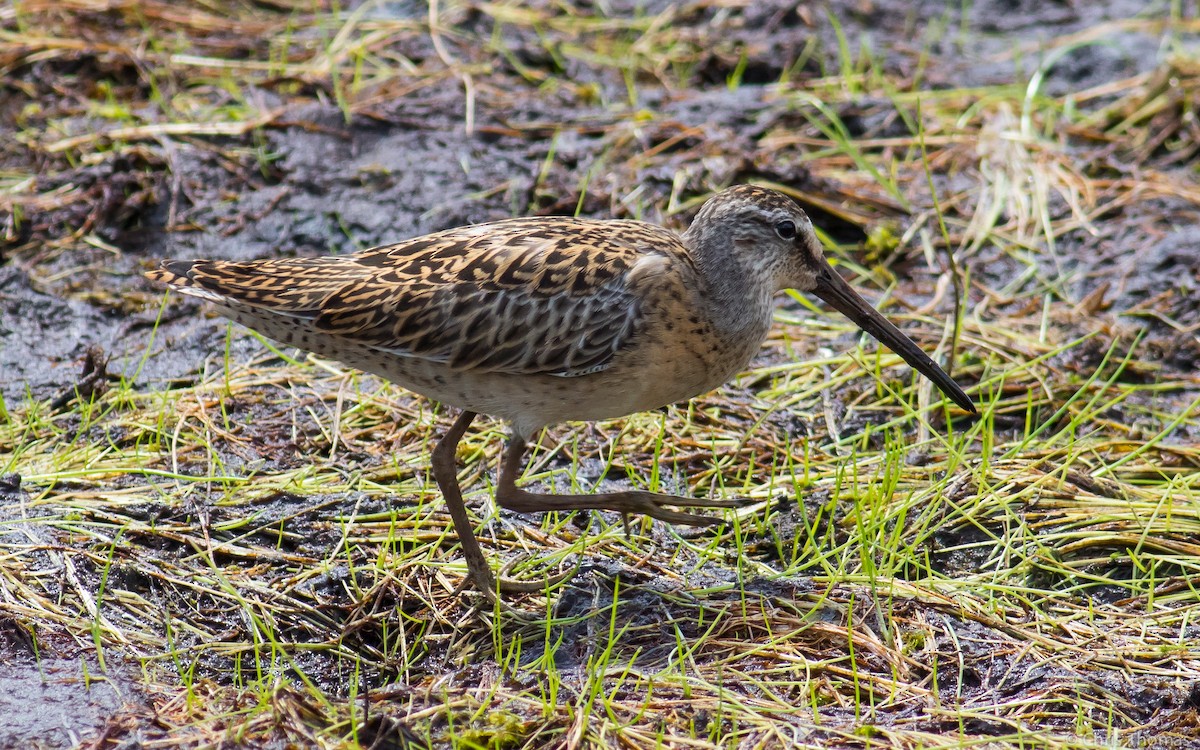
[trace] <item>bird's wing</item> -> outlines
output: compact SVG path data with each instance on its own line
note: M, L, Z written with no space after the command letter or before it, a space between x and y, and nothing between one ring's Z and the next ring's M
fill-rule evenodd
M607 369L618 351L629 345L645 327L642 286L690 261L678 237L666 229L638 222L541 218L510 220L450 230L346 256L242 262L214 261L168 261L149 275L187 292L221 303L253 308L255 313L299 318L321 332L400 356L430 359L458 369L519 374L582 375Z

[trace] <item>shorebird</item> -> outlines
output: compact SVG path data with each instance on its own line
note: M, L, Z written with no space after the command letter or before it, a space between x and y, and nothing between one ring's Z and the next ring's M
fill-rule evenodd
M506 421L510 433L496 484L495 499L501 507L520 512L602 509L641 514L677 524L706 525L720 521L671 508L738 508L738 501L682 497L632 490L586 495L539 494L518 488L527 442L548 424L613 418L684 401L718 387L747 366L769 333L775 293L788 288L816 295L897 353L961 408L974 413L976 407L956 382L912 341L874 309L828 264L809 218L789 196L761 187L741 184L709 198L683 235L640 221L548 217L516 218L456 228L344 256L250 261L166 260L147 277L212 303L221 314L279 341L375 374L429 398L462 410L431 454L431 470L447 504L467 563L468 579L493 600L498 592L536 591L541 585L495 579L477 540L457 481L456 447L478 412Z

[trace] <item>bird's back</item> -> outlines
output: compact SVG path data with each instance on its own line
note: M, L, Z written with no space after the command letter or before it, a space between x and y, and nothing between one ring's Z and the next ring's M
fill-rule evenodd
M379 352L380 356L424 359L457 370L574 376L605 370L622 349L635 343L645 324L646 286L665 274L694 273L687 250L673 232L643 222L590 220L554 217L515 219L457 228L343 256L241 262L213 260L167 261L147 275L185 293L211 301L225 315L276 339L339 359L347 349Z

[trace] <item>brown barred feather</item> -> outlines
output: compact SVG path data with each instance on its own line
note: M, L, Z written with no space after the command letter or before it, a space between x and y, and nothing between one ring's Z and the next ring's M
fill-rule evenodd
M218 303L252 309L252 315L307 319L317 331L399 356L428 359L458 369L515 374L583 375L607 369L616 353L635 340L643 326L644 310L635 284L649 266L668 256L688 266L690 259L678 236L665 229L639 222L586 220L569 218L523 218L454 229L347 256L241 262L207 260L166 262L149 277Z

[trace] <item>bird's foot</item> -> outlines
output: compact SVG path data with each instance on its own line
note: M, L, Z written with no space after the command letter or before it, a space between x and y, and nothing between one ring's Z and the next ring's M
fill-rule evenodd
M533 621L533 615L510 605L499 596L543 593L573 578L580 570L582 562L569 569L540 580L517 580L506 577L519 560L510 561L495 575L484 560L474 561L468 556L468 574L457 588L457 593L472 587L481 592L491 606L496 607L510 617L522 621Z
M582 560L571 568L544 579L538 580L522 581L505 577L520 560L519 558L509 562L500 570L497 579L498 589L501 594L517 594L542 593L571 579L579 572L582 566Z
M745 503L740 500L718 500L706 498L692 498L635 490L604 493L589 495L560 495L532 493L512 486L506 487L502 485L496 493L496 501L501 506L517 512L573 511L584 510L609 510L627 514L638 513L670 523L695 526L706 526L721 523L723 518L704 516L674 510L667 506L732 509L742 507Z

